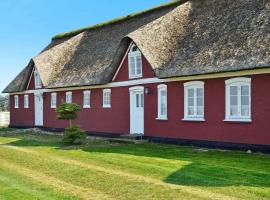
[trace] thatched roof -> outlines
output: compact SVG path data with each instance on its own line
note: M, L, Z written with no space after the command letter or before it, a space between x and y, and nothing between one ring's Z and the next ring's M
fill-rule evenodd
M131 39L136 43L155 71L157 77L161 78L241 70L258 68L270 66L270 52L269 48L270 38L270 0L191 0L184 3L180 1L145 12L118 20L56 36L50 45L37 56L33 60L41 76L43 84L46 88L53 88L75 86L105 84L110 82ZM23 90L23 86L17 87L11 83L4 92L13 92Z

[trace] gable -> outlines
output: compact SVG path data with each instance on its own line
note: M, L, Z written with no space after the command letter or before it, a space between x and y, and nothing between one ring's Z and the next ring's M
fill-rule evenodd
M131 42L125 53L119 66L116 71L112 80L112 82L116 82L125 81L137 79L151 78L156 77L154 72L150 64L142 53L141 54L142 73L142 77L137 78L133 78L131 79L129 76L129 53L130 49L134 43L132 42Z

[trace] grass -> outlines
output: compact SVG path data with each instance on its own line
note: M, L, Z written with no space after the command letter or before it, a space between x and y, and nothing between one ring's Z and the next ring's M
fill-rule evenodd
M11 129L0 129L0 199L16 200L31 199L103 199L182 199L248 199L257 200L270 199L270 156L263 154L248 154L244 152L220 151L215 150L201 151L192 147L184 147L161 144L123 144L111 143L103 140L87 141L84 145L73 147L66 147L61 145L61 136L51 136L24 132L24 133L15 132Z

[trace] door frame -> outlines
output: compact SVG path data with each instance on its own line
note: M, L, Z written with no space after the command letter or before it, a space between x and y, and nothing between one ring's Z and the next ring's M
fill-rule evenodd
M137 92L142 92L143 96L143 121L142 128L143 132L141 133L143 136L144 132L144 109L145 105L144 101L145 103L144 98L144 86L136 86L129 88L130 96L130 134L134 134L132 130L132 125L133 121L131 120L133 120L132 116L134 103L132 103L134 98L134 94Z
M43 104L43 92L36 91L34 94L34 112L35 122L35 126L43 126L43 113L44 115L43 110L44 110L43 107L44 107ZM40 115L37 115L36 110L37 105L35 104L37 104L36 97L38 96L42 97L41 98L40 106L42 107L42 111L41 111ZM39 120L37 120L37 116L39 116Z

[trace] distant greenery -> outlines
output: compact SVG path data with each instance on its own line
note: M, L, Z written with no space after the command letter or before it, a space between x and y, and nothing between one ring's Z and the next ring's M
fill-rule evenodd
M7 95L0 95L0 109L1 113L3 111L9 111L9 96Z
M178 4L181 2L183 2L183 0L173 0L173 1L163 4L141 12L139 12L132 14L116 18L112 20L94 25L90 26L89 26L71 31L55 35L52 39L59 39L67 37L70 37L78 34L87 30L89 30L99 28L110 24L114 24L114 23L129 19L130 18L138 16L142 14L144 14L152 11L158 9L171 5Z
M0 133L0 199L20 200L24 199L31 200L80 200L85 199L100 200L111 199L124 200L147 199L169 200L173 199L190 200L207 200L211 199L226 200L270 200L270 155L256 153L248 154L244 152L230 151L207 150L190 147L148 143L140 144L121 144L99 139L87 139L85 144L78 146L62 146L62 136L17 132L15 133L8 129L3 129Z

